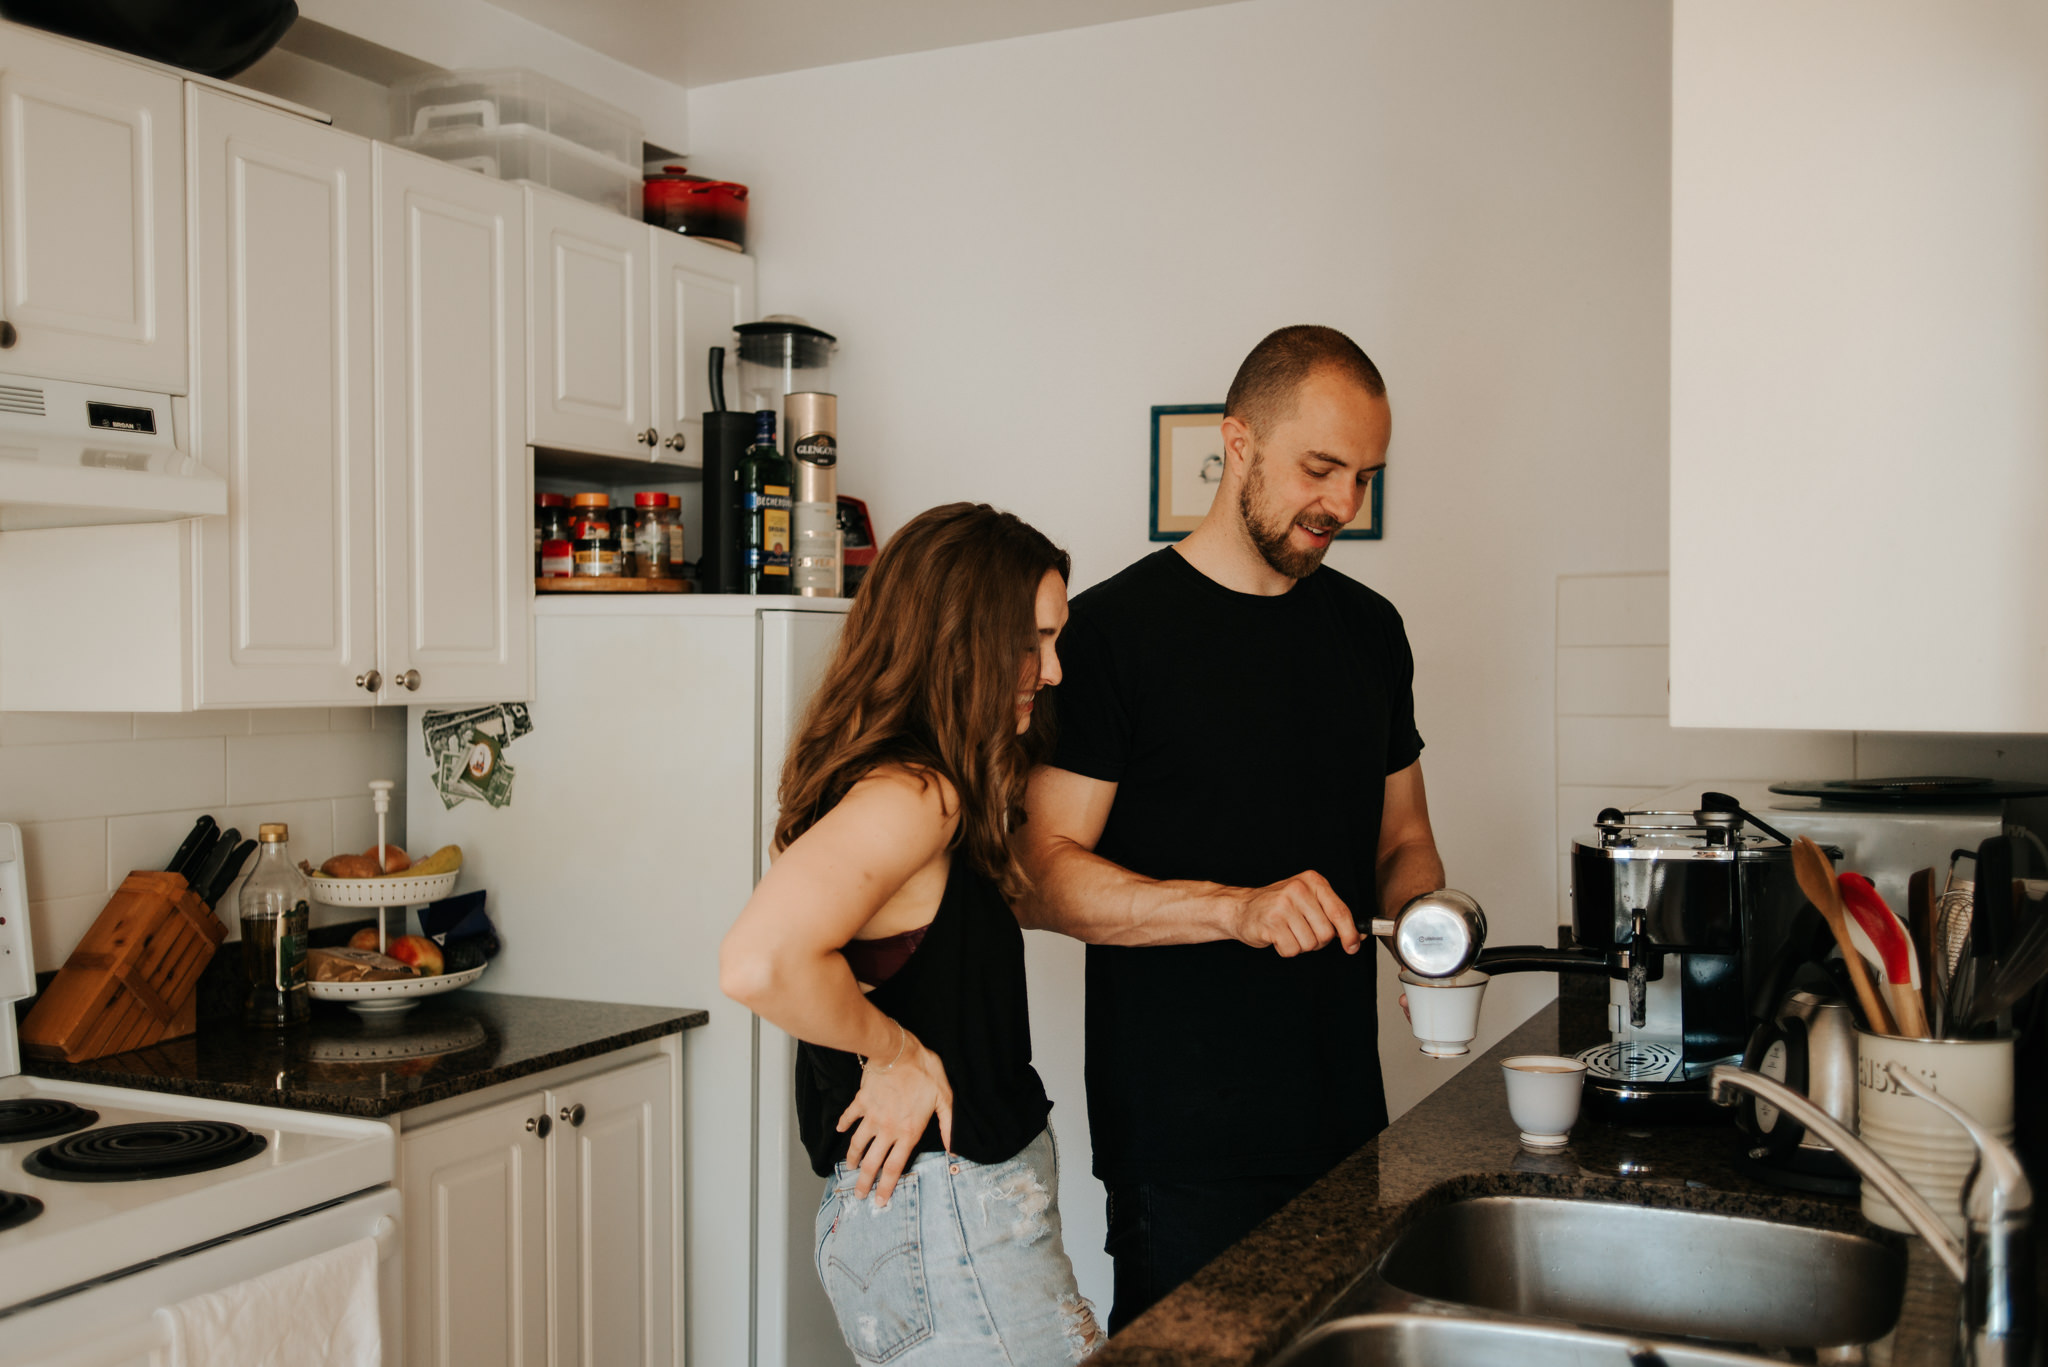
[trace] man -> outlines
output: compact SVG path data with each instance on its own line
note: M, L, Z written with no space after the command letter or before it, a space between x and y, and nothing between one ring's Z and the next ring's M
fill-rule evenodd
M1057 751L1031 780L1020 846L1036 889L1021 911L1028 923L1087 941L1086 1061L1095 1171L1109 1189L1107 1250L1115 1260L1114 1333L1387 1124L1377 1052L1373 955L1359 927L1444 882L1426 808L1412 698L1413 661L1399 615L1383 597L1321 563L1335 533L1355 517L1388 451L1392 420L1379 371L1347 336L1326 327L1288 327L1264 339L1245 360L1226 397L1224 474L1212 509L1194 533L1075 598L1061 648L1066 680L1056 692Z

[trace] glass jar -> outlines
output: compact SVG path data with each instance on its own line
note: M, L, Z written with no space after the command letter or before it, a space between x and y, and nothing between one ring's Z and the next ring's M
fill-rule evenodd
M669 565L667 516L669 495L658 492L640 492L634 496L633 547L633 573L637 578L668 579L672 573Z
M623 568L620 549L608 494L584 493L573 496L570 523L570 539L574 547L574 577L620 578Z
M665 526L667 530L667 553L670 576L679 580L684 579L684 541L680 495L670 494L665 515Z
M569 501L565 495L558 493L541 493L536 496L536 510L534 526L536 577L548 577L548 572L543 562L545 544L550 541L564 541L568 539Z
M306 963L310 919L308 882L288 854L288 825L268 822L259 827L259 853L255 867L243 883L238 897L244 964L250 987L244 1017L249 1024L275 1028L304 1023L311 1015Z

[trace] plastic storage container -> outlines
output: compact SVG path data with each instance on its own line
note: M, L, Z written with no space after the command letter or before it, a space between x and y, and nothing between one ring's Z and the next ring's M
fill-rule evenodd
M508 69L441 73L400 84L389 93L393 141L400 146L502 179L532 182L636 217L640 213L642 128L630 115L536 72Z

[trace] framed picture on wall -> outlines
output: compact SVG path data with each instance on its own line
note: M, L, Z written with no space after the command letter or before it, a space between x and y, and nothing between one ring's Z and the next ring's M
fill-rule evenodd
M1178 541L1196 528L1209 510L1221 481L1225 463L1221 427L1223 404L1156 405L1152 407L1150 541ZM1369 493L1354 520L1337 533L1336 539L1381 539L1383 528L1384 469L1372 477Z

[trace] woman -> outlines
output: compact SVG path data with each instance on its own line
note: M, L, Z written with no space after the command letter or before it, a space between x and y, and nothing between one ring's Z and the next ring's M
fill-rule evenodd
M1032 729L1035 695L1061 678L1054 644L1066 617L1067 556L1022 520L982 505L953 504L923 512L889 541L866 577L783 771L774 861L721 948L721 989L799 1039L796 1086L800 1130L816 1171L831 1180L817 1215L816 1263L845 1339L859 1361L903 1367L1025 1367L1082 1360L1102 1337L1061 1244L1049 1100L1030 1060L1022 933L1008 905L1026 884L1007 844L1043 734Z

